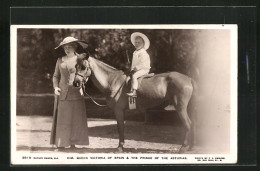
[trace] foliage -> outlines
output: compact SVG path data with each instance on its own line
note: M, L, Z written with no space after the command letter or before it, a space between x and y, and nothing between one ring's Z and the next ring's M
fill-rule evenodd
M51 80L57 58L65 54L61 50L55 51L54 49L66 36L73 36L77 38L88 42L88 48L84 50L89 52L93 56L121 70L126 70L128 66L128 58L131 63L132 54L135 49L130 40L131 33L138 31L147 35L151 43L148 53L150 54L152 67L151 72L160 73L170 71L177 71L193 77L196 60L196 49L195 30L165 30L147 29L143 30L125 29L18 29L17 40L17 67L18 93L52 93L52 80ZM90 88L94 90L90 82Z

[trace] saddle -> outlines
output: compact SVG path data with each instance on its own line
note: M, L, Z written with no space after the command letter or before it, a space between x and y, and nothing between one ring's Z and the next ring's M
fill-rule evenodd
M144 79L153 77L155 74L153 73L149 73L139 78L138 79L138 85L141 85L142 80Z
M139 88L143 79L147 79L152 77L156 74L152 73L147 73L149 74L146 74L141 77L140 77L137 79L138 83L138 88ZM127 82L127 85L130 85L131 81L130 83L131 79L130 78ZM137 88L137 90L138 90L138 89Z

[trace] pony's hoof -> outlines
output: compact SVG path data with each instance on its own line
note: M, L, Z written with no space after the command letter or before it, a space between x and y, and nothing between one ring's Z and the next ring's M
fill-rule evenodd
M190 145L188 149L188 151L192 151L194 149L194 145Z
M124 152L123 147L118 147L117 150L118 153L123 153Z
M186 145L182 145L182 146L179 151L179 152L177 153L182 154L188 151L190 147L189 146L189 145L184 146Z
M179 148L175 147L170 147L169 152L173 154L175 154L179 152Z

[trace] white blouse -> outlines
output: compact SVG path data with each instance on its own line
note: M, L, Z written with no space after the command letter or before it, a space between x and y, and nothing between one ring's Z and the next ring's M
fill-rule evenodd
M69 83L69 85L72 85L73 83L76 71L75 65L77 64L77 57L76 55L74 56L69 58L66 56L62 57L62 61L64 61L64 63L65 63L68 70L70 74Z

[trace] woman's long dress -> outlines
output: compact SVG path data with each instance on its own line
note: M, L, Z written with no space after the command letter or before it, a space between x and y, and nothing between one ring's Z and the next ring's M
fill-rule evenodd
M76 56L67 61L65 57L57 59L56 67L53 78L53 83L54 87L59 87L61 90L59 97L57 109L58 109L57 113L57 122L53 123L55 127L52 131L52 135L54 135L53 142L51 139L51 144L55 144L58 147L65 147L71 145L89 145L88 131L86 111L85 103L83 98L80 93L80 90L72 85L74 78L76 70L75 69L76 60Z

